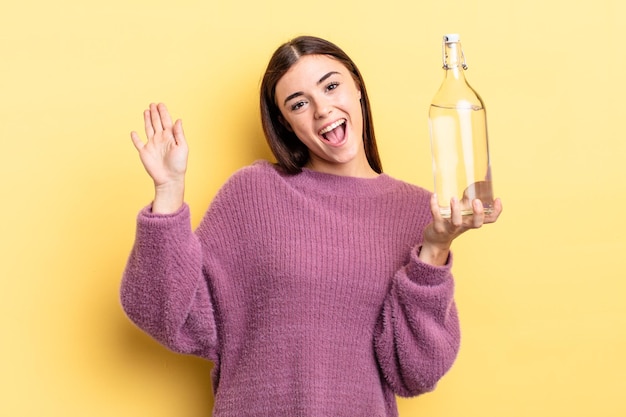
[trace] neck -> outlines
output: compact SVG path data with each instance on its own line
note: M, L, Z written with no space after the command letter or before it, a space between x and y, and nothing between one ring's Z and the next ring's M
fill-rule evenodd
M312 159L304 166L311 170L323 173L341 176L364 178L376 178L379 174L373 170L365 157L363 160L350 163L333 163L316 159Z

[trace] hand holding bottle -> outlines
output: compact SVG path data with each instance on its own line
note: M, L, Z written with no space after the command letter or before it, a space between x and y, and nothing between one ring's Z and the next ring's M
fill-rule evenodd
M142 164L154 182L155 190L155 196L151 210L155 213L165 214L174 212L180 208L183 203L185 175L187 166L188 148L180 119L173 123L166 106L162 103L157 105L153 103L144 112L144 121L147 140L145 144L136 132L131 132L131 139L139 154Z
M445 218L442 214L438 203L437 196L433 193L430 203L433 220L424 231L422 247L419 257L422 261L434 265L444 265L447 260L453 240L465 232L471 229L477 229L481 227L485 224L495 223L503 209L500 198L493 201L493 208L489 211L485 210L480 199L474 199L471 201L472 215L465 215L463 206L461 201L454 197L450 200L450 216Z

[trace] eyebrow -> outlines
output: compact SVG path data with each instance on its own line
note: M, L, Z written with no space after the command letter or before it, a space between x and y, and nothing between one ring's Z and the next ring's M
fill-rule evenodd
M335 71L331 71L320 78L316 84L318 85L322 83L327 79L333 75L340 74L339 72ZM303 95L303 92L299 91L301 92L296 92L288 96L284 101L284 105L285 105L291 100L301 95Z

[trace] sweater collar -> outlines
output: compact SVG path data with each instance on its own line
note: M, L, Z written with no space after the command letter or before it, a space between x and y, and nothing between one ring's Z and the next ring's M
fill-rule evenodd
M370 197L391 192L397 186L397 182L387 174L383 173L374 178L365 178L337 175L315 171L307 168L303 168L301 173L291 176L290 180L296 187L309 192L327 195L351 197Z

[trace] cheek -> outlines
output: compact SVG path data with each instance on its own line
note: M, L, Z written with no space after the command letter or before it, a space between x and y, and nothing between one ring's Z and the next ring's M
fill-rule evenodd
M349 100L349 104L354 108L357 109L357 108L362 110L362 103L361 96L362 98L360 91L357 90L354 94L350 96Z
M292 117L288 119L284 119L286 127L292 132L301 140L307 137L311 127L301 118L297 117Z

